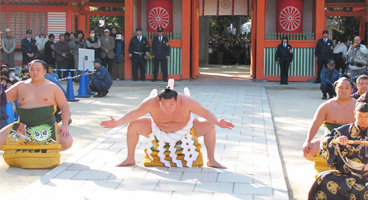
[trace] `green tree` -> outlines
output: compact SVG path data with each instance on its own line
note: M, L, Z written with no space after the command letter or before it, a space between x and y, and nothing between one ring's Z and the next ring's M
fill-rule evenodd
M210 23L209 21L210 31L209 29L210 35L212 35L216 33L223 35L221 34L226 34L226 30L230 25L231 23L237 30L237 34L241 33L241 25L249 21L251 17L245 16L210 16L209 19Z
M360 24L358 20L354 17L342 17L336 16L338 17L333 17L333 21L339 26L333 30L333 39L336 39L337 41L341 41L342 39L353 40L355 36L359 35L359 30Z
M106 28L110 29L111 31L111 28L116 27L118 32L124 33L125 24L125 20L124 16L99 16L91 15L90 18L90 29L93 29L98 26L99 20L104 20ZM113 8L95 7L90 7L90 10L93 11L99 10L100 11L122 11L122 14L125 9L123 8Z

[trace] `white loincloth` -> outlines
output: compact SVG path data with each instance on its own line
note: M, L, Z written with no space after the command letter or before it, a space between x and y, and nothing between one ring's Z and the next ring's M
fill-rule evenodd
M159 151L158 156L160 157L160 161L165 164L166 167L172 167L169 161L165 160L165 149L164 147L166 143L169 143L169 147L170 155L168 155L172 158L172 162L176 163L177 167L183 167L182 161L176 159L177 157L176 150L175 146L178 141L182 142L181 146L183 149L182 154L185 154L184 160L187 161L186 166L188 167L192 167L192 163L198 158L199 153L195 151L196 147L194 146L194 142L190 133L191 128L193 127L193 122L194 118L195 117L191 116L186 126L180 130L173 133L167 133L159 129L152 118L151 122L152 132L147 140L146 146L146 150L148 155L151 160L153 160L151 147L153 147L153 141L157 138L158 142L158 146L157 150Z
M194 142L190 133L191 128L193 127L193 122L194 118L192 114L186 126L180 130L173 133L167 133L160 130L156 125L152 118L151 123L152 132L147 140L146 146L146 150L148 155L151 160L153 160L151 147L153 147L152 141L154 141L156 136L158 142L158 146L157 150L159 150L158 156L160 157L160 161L165 164L166 167L172 167L169 161L165 160L165 148L164 150L165 143L169 143L169 147L170 155L168 155L172 158L172 162L176 163L177 167L183 167L182 161L177 159L176 150L175 146L178 141L182 142L181 146L183 149L182 154L185 154L184 160L187 161L186 166L190 168L192 164L198 157L199 153L195 151L196 147L194 146ZM190 91L186 86L184 89L184 93L186 96L190 96ZM157 96L157 90L153 89L149 96Z

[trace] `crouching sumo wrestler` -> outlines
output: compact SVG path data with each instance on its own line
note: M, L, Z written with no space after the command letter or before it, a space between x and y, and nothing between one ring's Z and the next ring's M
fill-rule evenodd
M29 68L31 78L27 80L18 82L6 91L7 102L17 100L18 106L15 111L19 114L19 121L11 124L0 130L0 150L4 150L4 159L9 166L25 168L51 168L57 166L60 162L60 156L59 151L67 150L72 146L73 140L68 129L68 124L70 113L69 106L62 90L55 84L45 79L45 76L48 66L43 60L35 60L30 63ZM55 120L54 114L56 111L56 106L59 106L62 112L62 125L58 126Z
M139 139L139 135L149 138L147 143L146 150L150 159L155 159L150 155L151 151L157 149L160 160L165 166L170 167L171 163L164 159L164 155L161 155L166 151L175 152L176 150L187 151L184 155L188 158L197 154L193 150L193 145L198 147L198 142L195 138L203 136L208 158L207 166L218 168L227 168L217 162L214 155L216 139L215 126L216 125L222 128L232 129L235 125L223 119L219 119L211 112L202 106L195 100L188 95L180 94L168 87L157 95L152 94L147 98L135 109L129 112L117 121L112 116L110 120L101 122L101 126L105 128L112 128L129 123L127 134L127 146L128 150L127 157L124 161L116 166L122 166L135 165L135 149ZM184 164L175 157L174 153L170 153L171 160L178 167L186 166L191 167L193 160L187 158ZM192 113L204 118L193 118ZM142 117L149 112L152 117ZM189 153L187 144L192 147Z

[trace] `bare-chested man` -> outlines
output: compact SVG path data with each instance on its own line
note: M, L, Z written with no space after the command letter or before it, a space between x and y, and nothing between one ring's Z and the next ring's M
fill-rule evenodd
M312 124L308 132L307 138L303 146L303 153L305 158L309 160L313 161L313 157L315 157L320 147L320 139L311 140L314 138L323 123L326 127L326 134L330 133L331 130L345 124L352 123L355 121L354 116L354 111L356 100L350 97L353 90L353 83L349 79L345 78L341 78L334 83L334 84L337 97L333 98L319 106L314 116Z
M69 149L72 145L73 141L68 129L68 124L70 113L69 106L62 90L55 84L49 81L44 78L47 71L48 66L43 60L34 60L29 64L30 79L18 82L6 91L7 102L17 100L18 105L17 110L20 120L17 125L18 129L17 132L20 130L22 135L18 135L27 141L45 145L50 140L45 140L50 136L47 132L37 133L33 133L29 136L25 135L27 133L22 131L18 127L26 127L31 128L44 125L50 125L51 128L55 122L55 119L53 115L56 110L56 105L59 106L62 112L62 125L58 127L59 142L62 146L61 150ZM9 128L14 128L13 123L0 130L0 151L3 148Z
M222 128L232 129L235 126L230 122L223 119L219 119L211 112L199 104L197 101L190 97L182 94L178 94L176 91L169 89L165 89L156 96L152 96L147 98L135 109L129 112L117 121L111 116L111 120L101 122L101 126L108 128L112 128L129 123L127 134L127 145L128 149L127 158L116 166L122 166L135 165L135 149L139 139L139 135L142 135L148 138L152 132L151 119L161 131L168 133L174 133L181 130L189 123L192 113L204 118L194 119L193 122L193 127L197 137L204 136L204 142L206 146L208 159L207 166L219 168L226 168L226 167L217 162L214 155L216 139L215 126L216 125ZM149 112L152 117L142 117Z

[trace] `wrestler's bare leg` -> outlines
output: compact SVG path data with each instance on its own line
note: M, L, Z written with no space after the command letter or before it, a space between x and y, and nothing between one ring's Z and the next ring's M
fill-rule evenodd
M200 119L195 119L193 122L193 127L197 136L199 137L204 136L204 141L207 151L207 159L208 157L207 166L210 167L218 168L222 168L226 169L227 167L222 165L215 160L215 156L214 155L215 151L216 139L215 125L202 118L198 118Z
M135 165L135 152L136 146L139 140L139 135L143 135L144 137L148 138L150 133L152 133L151 122L151 118L146 117L144 118L140 118L131 122L128 126L127 133L127 149L128 147L127 157L123 162L115 166L118 166L116 167Z
M70 148L71 148L71 147L73 143L73 139L71 135L67 136L61 136L59 132L59 142L61 146L61 147L60 151L64 151ZM59 126L60 128L60 125Z
M4 145L5 145L6 140L6 136L10 126L12 125L10 124L4 127L0 130L0 150L2 150Z
M320 140L318 139L314 139L316 140L312 140L309 153L303 153L303 156L307 159L311 161L313 161L313 158L317 156L318 149L320 148Z

